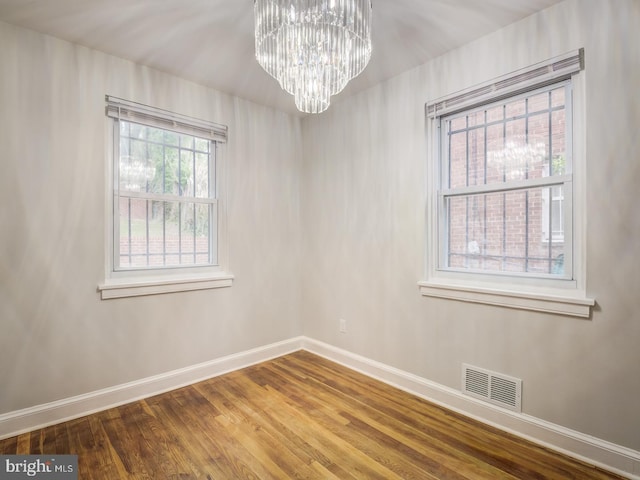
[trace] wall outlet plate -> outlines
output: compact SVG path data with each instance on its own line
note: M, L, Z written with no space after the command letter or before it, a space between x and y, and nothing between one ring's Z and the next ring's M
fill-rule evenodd
M342 333L346 333L347 330L346 321L347 320L341 319L339 321L339 331Z

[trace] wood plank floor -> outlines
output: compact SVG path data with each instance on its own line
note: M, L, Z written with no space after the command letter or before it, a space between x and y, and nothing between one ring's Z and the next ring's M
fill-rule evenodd
M78 454L80 479L223 479L440 479L617 479L622 478L542 448L469 419L304 351L286 356L177 390L78 419L0 441L0 454Z

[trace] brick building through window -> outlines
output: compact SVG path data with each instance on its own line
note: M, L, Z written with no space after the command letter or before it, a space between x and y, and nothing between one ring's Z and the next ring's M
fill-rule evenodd
M570 84L565 82L502 101L441 118L442 180L442 208L444 233L441 260L446 268L493 272L512 272L555 275L564 275L565 242L564 238L567 179L571 160L570 129L567 125L567 107L570 103Z

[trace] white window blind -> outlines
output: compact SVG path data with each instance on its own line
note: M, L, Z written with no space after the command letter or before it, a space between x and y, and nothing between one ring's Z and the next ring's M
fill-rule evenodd
M426 103L426 116L431 119L466 109L491 101L495 101L568 78L573 74L584 69L584 49L579 49L503 76L486 83L469 88Z
M106 99L106 115L114 119L134 122L150 126L208 139L218 142L226 142L228 130L226 126L187 116L107 95Z

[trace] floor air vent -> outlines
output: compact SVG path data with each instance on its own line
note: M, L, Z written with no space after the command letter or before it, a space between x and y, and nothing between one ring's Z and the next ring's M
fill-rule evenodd
M508 409L521 412L521 402L522 380L486 370L465 364L463 364L462 391L471 396L481 399Z

